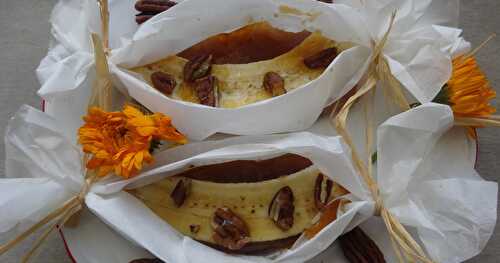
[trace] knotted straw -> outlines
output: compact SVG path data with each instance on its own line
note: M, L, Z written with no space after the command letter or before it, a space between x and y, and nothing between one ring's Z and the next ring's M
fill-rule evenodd
M54 210L42 219L12 240L0 246L0 255L5 253L24 240L45 226L49 225L36 240L29 251L22 257L21 262L28 262L42 244L53 231L65 225L72 217L77 216L79 211L83 209L85 201L85 197L89 192L92 186L98 179L97 175L93 172L87 171L83 185L79 193ZM110 78L106 55L108 48L108 25L109 17L107 0L98 0L102 21L102 25L103 41L95 32L91 36L94 48L96 71L97 75L96 80L92 88L91 96L88 105L89 108L95 106L99 107L107 111L111 110L112 102L112 84ZM87 154L81 159L84 166L88 158Z
M363 85L356 92L353 96L348 99L336 116L334 111L330 116L335 125L338 132L343 138L352 151L352 158L355 166L367 185L375 202L375 215L382 217L389 233L393 248L400 263L418 261L428 263L432 263L421 247L412 237L401 223L390 212L384 205L376 182L373 177L373 171L371 158L371 154L367 154L370 158L364 162L360 156L346 127L347 119L350 110L356 101L362 100L364 108L366 127L366 148L369 152L373 145L373 116L374 92L378 81L386 84L388 90L385 91L400 108L405 111L411 108L403 93L401 84L391 73L388 63L383 54L383 50L386 44L395 21L396 11L391 16L388 29L379 42L372 41L373 49L372 60L366 76L363 80Z
M420 246L411 236L396 218L385 208L376 183L373 178L371 157L367 162L368 167L366 167L353 144L352 139L346 128L346 122L350 109L357 100L363 99L364 104L365 119L367 124L366 135L366 141L367 151L372 148L373 142L373 108L374 89L378 81L385 83L389 89L387 92L393 100L399 105L402 110L407 110L411 107L403 94L400 83L391 73L387 61L383 56L382 52L393 26L396 15L395 11L391 17L389 27L382 40L377 43L373 41L373 49L372 62L369 68L363 85L353 96L349 98L335 117L336 107L332 111L331 119L333 120L338 131L352 150L352 157L356 167L365 181L375 201L375 215L382 217L388 230L394 250L400 263L418 260L427 263L433 263L426 255ZM87 172L85 181L80 192L34 225L12 240L0 247L0 256L46 225L52 223L35 242L31 249L23 257L21 262L27 262L34 254L54 229L65 225L83 209L85 198L93 184L98 178L95 173ZM112 105L112 83L109 76L109 71L106 56L109 52L109 9L107 0L97 0L100 7L102 39L96 34L92 34L92 40L94 48L97 79L93 86L91 96L87 107L97 106L105 110L110 110ZM456 119L456 124L466 126L475 125L496 126L500 125L500 117L492 116L488 118L464 118ZM86 163L88 156L84 156L82 163Z

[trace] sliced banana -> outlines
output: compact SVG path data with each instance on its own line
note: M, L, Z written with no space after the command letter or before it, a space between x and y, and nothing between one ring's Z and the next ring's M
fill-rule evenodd
M201 241L213 242L210 224L215 210L221 207L228 207L245 221L249 228L252 242L276 240L299 234L310 225L313 217L318 213L314 201L314 188L315 180L319 173L318 168L310 167L302 171L276 179L255 183L222 184L195 180L191 181L190 195L186 199L181 207L177 208L170 195L180 178L171 177L151 185L129 191L140 199L159 216L182 233ZM289 186L293 191L295 198L294 224L288 231L284 231L277 227L268 215L269 206L276 192L285 186ZM194 226L199 226L197 233L190 231Z
M237 64L213 65L211 74L218 79L218 99L217 103L218 107L227 108L235 108L261 101L273 97L266 90L262 88L263 79L266 73L271 72L275 72L281 76L284 80L286 92L288 92L305 84L317 78L323 73L324 69L310 69L304 65L304 59L318 52L327 48L335 47L339 50L343 50L350 46L344 43L338 43L325 37L318 32L314 32L309 36L300 44L288 52L275 58L268 60L245 64ZM144 66L133 68L131 71L138 73L148 82L152 85L150 80L153 73L160 70L173 76L178 84L170 97L174 99L197 103L199 103L199 100L190 84L183 81L183 69L188 60L178 56L170 56L157 62Z
M278 240L298 235L313 224L313 219L317 216L319 211L315 204L314 195L315 184L320 172L314 165L299 172L271 180L253 183L216 183L191 179L189 192L181 207L177 207L171 194L180 180L185 179L184 177L170 177L153 184L129 191L164 220L180 232L197 240L211 243L215 243L212 237L213 231L211 224L214 214L217 208L227 207L244 220L250 230L250 242L260 242ZM294 197L294 215L292 228L286 230L280 229L269 215L269 207L277 192L287 186L292 189ZM348 192L335 182L331 195L331 200Z

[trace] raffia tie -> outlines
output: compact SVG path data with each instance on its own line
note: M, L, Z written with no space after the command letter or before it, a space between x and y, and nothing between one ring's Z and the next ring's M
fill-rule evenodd
M21 262L27 262L35 253L54 229L58 229L71 221L77 221L80 212L83 208L85 203L85 198L92 186L98 179L97 174L87 171L86 178L79 193L54 210L42 219L12 240L1 246L0 247L0 255L5 253L42 228L49 225L43 233L37 239L30 250L23 256ZM93 86L90 98L88 103L88 107L96 106L105 110L111 110L112 106L112 97L113 87L111 82L107 60L107 55L109 52L109 9L108 0L97 0L100 8L102 39L94 32L91 36L94 48L96 71L96 80ZM88 156L86 155L82 160L83 167L85 166Z
M12 240L0 247L0 256L39 230L48 225L43 233L36 240L29 251L22 257L21 262L27 262L34 254L56 227L58 229L67 223L72 220L76 221L78 217L78 213L83 209L86 195L88 194L92 186L98 179L97 175L91 172L87 172L85 180L79 193L74 196L59 207L55 209L42 219ZM105 54L106 42L102 41L97 34L92 34L96 64L97 77L92 89L91 96L88 105L90 107L97 106L105 110L110 110L112 106L112 91L113 87L109 75L109 71ZM83 156L82 165L84 167L87 161L88 156Z
M26 262L33 256L36 251L47 238L53 230L62 226L76 213L82 209L85 201L85 197L89 192L92 185L96 180L96 175L92 175L85 180L85 181L80 192L62 205L50 213L42 219L12 240L1 246L0 247L0 256L45 226L49 225L46 229L37 239L30 250L22 258L21 262Z
M332 113L331 118L340 134L346 143L351 148L353 161L356 168L364 180L375 202L375 215L382 217L389 233L393 248L400 263L409 262L419 262L432 263L421 247L412 237L401 223L390 212L384 205L378 186L372 175L373 171L371 158L371 154L366 155L370 157L366 160L362 160L346 127L347 119L350 110L356 101L361 101L364 107L366 127L366 144L367 154L371 150L374 142L373 135L374 131L373 116L374 93L377 82L381 82L385 84L387 90L384 90L396 104L400 106L402 110L407 110L410 108L408 102L403 94L401 85L397 79L392 75L387 61L383 55L383 51L395 21L396 11L391 16L389 27L381 40L377 42L373 40L373 49L372 60L366 76L363 80L363 85L347 101L336 116Z

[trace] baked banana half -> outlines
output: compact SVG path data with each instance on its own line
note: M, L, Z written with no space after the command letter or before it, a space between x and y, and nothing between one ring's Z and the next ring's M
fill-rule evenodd
M279 157L262 161L238 161L194 168L175 176L167 178L153 184L129 191L160 217L181 233L206 244L227 252L249 254L264 253L291 246L296 239L308 228L312 226L323 206L332 200L347 193L345 189L328 179L307 159L296 155L288 154Z
M247 26L233 32L215 36L206 40L179 54L171 56L151 64L130 69L142 76L149 84L169 97L178 100L202 104L213 107L230 108L237 108L281 95L310 82L320 76L326 68L343 49L347 48L346 44L341 44L327 38L318 32L310 33L306 31L295 33L286 32L274 28L266 22L259 22ZM229 50L220 50L226 46ZM213 47L218 45L219 49Z

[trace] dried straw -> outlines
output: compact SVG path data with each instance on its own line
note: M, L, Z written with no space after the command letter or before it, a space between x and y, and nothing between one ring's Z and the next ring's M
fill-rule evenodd
M87 171L85 181L80 192L32 226L12 240L0 246L0 255L5 253L34 233L45 227L44 231L37 239L29 251L22 257L21 262L28 262L55 228L59 228L66 224L75 215L83 208L86 196L90 190L91 186L96 182L98 178L95 173ZM108 111L112 108L112 91L113 87L111 81L106 56L109 45L109 25L109 19L108 4L107 0L98 0L102 22L102 30L103 36L102 41L98 34L93 33L91 36L94 47L94 50L97 76L91 92L91 96L89 100L88 107L96 106ZM88 156L84 156L82 163L85 164Z
M377 184L373 178L373 170L370 159L366 161L367 165L360 157L346 128L347 119L350 109L355 102L363 98L367 126L366 133L366 148L370 150L373 145L373 135L374 127L372 114L374 90L378 81L385 83L389 89L389 96L404 110L409 110L409 104L404 95L400 83L391 73L387 61L383 56L382 52L393 26L396 13L395 11L391 17L389 28L382 39L378 43L374 42L374 49L371 66L362 86L342 107L336 116L332 113L331 117L339 133L352 150L352 156L355 166L366 183L376 203L376 214L382 217L385 223L391 239L393 248L400 263L420 261L427 263L432 263L418 243L414 240L404 227L384 206ZM85 182L79 194L73 197L13 240L0 247L0 256L46 225L50 224L36 241L33 246L23 258L21 262L28 262L53 230L64 225L83 208L85 197L88 193L93 183L97 181L97 176L92 173L87 173ZM109 12L107 0L97 0L99 4L102 23L102 39L96 34L92 34L96 64L97 79L93 86L91 97L89 101L89 107L97 106L105 110L110 110L112 103L112 88L106 56L109 52ZM492 118L456 118L457 125L472 126L500 126L500 117L493 116ZM84 156L83 164L85 161L88 156Z
M373 177L373 169L371 166L371 158L365 163L361 158L346 127L349 111L356 101L361 100L364 104L366 127L366 149L369 150L373 147L373 134L374 130L373 117L373 104L374 90L378 81L387 85L390 97L400 106L402 110L407 110L410 108L408 102L403 94L402 88L399 82L391 73L387 61L384 57L382 52L394 24L396 13L395 11L391 17L389 27L381 40L377 44L374 40L372 62L364 82L360 89L351 97L332 121L333 121L339 133L347 144L351 147L352 157L355 166L368 187L376 204L375 214L382 217L388 230L393 248L400 263L418 261L428 263L432 263L418 243L411 236L397 218L392 215L389 210L385 208L376 182ZM367 155L371 157L371 153Z

